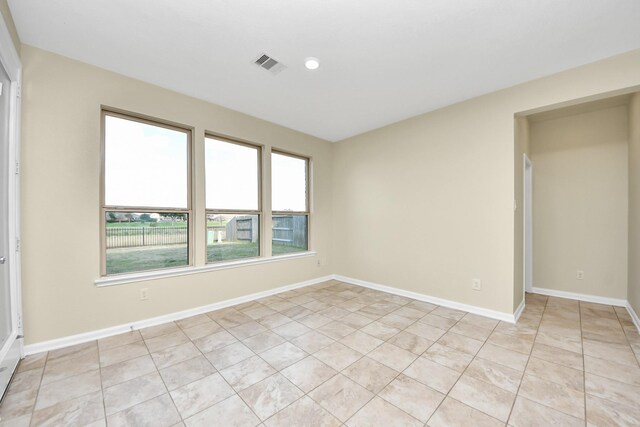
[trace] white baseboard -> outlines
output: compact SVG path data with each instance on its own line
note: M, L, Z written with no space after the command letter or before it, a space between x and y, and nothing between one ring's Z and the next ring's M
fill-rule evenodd
M121 325L60 338L24 346L24 354L28 355L70 346L79 344L139 329L157 325L232 306L266 297L291 290L301 288L333 279L332 275L314 279L243 296L207 305L155 317Z
M635 311L629 302L627 300L626 307L626 308L630 315L634 324L635 324L636 328L639 334L640 332L640 319Z
M404 290L397 288L370 282L338 275L333 275L333 279L344 282L361 286L372 289L381 291L422 301L479 315L511 323L515 323L516 317L512 314L492 310L448 300L410 291ZM522 308L525 307L522 303Z
M556 297L565 298L569 299L602 304L623 307L627 307L627 301L623 299L620 299L605 297L576 293L545 288L533 287L533 293Z

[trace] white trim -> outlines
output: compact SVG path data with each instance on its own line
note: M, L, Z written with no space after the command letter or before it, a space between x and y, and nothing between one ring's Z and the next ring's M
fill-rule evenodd
M100 287L117 285L136 282L146 281L164 278L195 274L213 271L243 267L247 266L265 264L289 260L316 256L317 252L312 251L296 253L269 257L255 258L221 263L209 264L204 266L176 268L136 273L118 275L98 278L94 282L96 286Z
M28 345L24 347L25 354L28 355L70 346L108 337L127 332L161 324L228 307L262 298L287 291L304 287L331 280L333 276L326 276L297 283L239 297L218 302L207 305L185 310L121 325L65 337Z
M569 292L545 288L533 287L533 293L556 297L565 298L569 299L602 304L623 307L627 307L627 301L623 299L619 299L592 295Z
M511 323L515 323L515 318L514 314L510 314L461 303L406 290L361 280L334 274L333 278L339 281L353 284L373 289L430 303L479 315Z
M514 313L514 323L516 323L519 319L521 315L525 308L526 303L525 302L525 298L523 298L523 299L518 307Z
M630 315L635 326L638 331L639 334L640 332L640 319L635 311L629 302L627 301L625 306Z

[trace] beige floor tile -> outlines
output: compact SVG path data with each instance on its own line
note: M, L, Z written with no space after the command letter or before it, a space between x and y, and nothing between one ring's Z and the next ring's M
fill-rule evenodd
M260 381L276 372L274 369L258 356L254 356L222 370L220 372L225 379L236 391L240 391Z
M342 373L354 381L373 393L377 393L381 390L395 378L399 375L399 372L388 367L368 357L363 357L345 369Z
M447 397L426 424L430 427L504 427L504 423L486 414L449 397Z
M401 427L422 426L423 423L412 417L395 406L378 397L374 397L350 419L345 424L350 427L369 427L375 425L394 426Z
M280 313L288 317L297 321L302 318L306 316L314 313L314 312L301 306L295 305L296 306L280 311Z
M132 359L105 367L101 369L102 384L104 388L110 387L117 384L145 375L156 371L156 367L150 355L147 355Z
M416 321L420 319L426 315L423 311L407 306L403 306L396 310L391 313L392 314L400 316Z
M419 355L426 351L434 342L418 336L414 334L408 332L402 331L387 341L389 343L397 346L414 354Z
M63 357L79 357L85 354L95 352L97 349L97 341L89 341L91 342L84 343L49 351L48 355L47 362Z
M240 342L236 342L224 347L216 349L210 352L204 354L217 370L221 370L247 359L256 355L250 349Z
M164 335L144 340L150 352L157 352L164 349L182 344L189 342L189 338L180 330Z
M637 404L633 406L629 406L618 403L587 394L586 399L586 403L587 421L590 426L607 426L611 425L620 426L637 427L640 423L640 409Z
M424 357L432 361L448 367L458 372L462 373L473 359L473 356L467 353L462 352L438 343L435 343L424 352L423 357Z
M170 366L174 364L179 363L197 356L201 354L201 353L191 341L183 344L150 354L159 370Z
M48 352L44 352L26 356L21 360L16 371L18 373L23 372L28 370L39 369L43 369L45 365L48 356Z
M230 332L225 331L221 331L198 339L193 342L198 348L202 353L208 353L214 350L224 347L237 341L238 340L229 333Z
M9 386L8 391L12 393L16 393L34 389L36 390L40 387L43 376L43 369L34 369L30 370L16 373L13 377L10 385ZM93 369L98 369L95 365ZM46 372L46 367L44 371ZM85 371L79 372L81 373Z
M337 371L315 358L310 356L302 360L283 370L281 373L302 390L307 393L315 388L335 375Z
M264 326L252 320L241 325L228 329L229 334L230 333L239 340L243 340L267 331L269 330Z
M437 341L438 343L454 349L459 351L474 355L479 351L483 344L483 341L478 340L454 333L450 330Z
M583 370L583 360L582 355L566 350L555 347L548 346L543 344L535 343L531 355L540 359L559 364L574 369Z
M239 311L234 309L227 309L214 312L208 313L207 314L210 318L225 328L232 328L248 322L253 320L252 319Z
M638 362L631 348L628 344L620 345L585 339L583 341L583 351L585 355L604 359L634 367L638 367Z
M584 421L543 405L527 399L519 395L516 399L509 421L509 426L518 427L560 426L573 427L584 427Z
M264 421L280 410L302 397L304 393L282 375L277 373L245 389L239 393L240 396L260 419Z
M161 377L157 372L153 373L127 381L111 387L104 389L104 395L105 411L107 416L116 413L153 398L168 392Z
M210 375L216 372L216 370L208 360L203 356L201 355L196 357L174 365L159 371L166 386L169 391L174 390L182 386Z
M317 313L323 316L328 317L333 320L338 320L350 314L350 312L346 310L339 308L340 307L331 306L331 307L321 310Z
M458 322L457 320L439 316L434 314L429 313L423 317L417 322L422 323L447 331L452 327Z
M475 358L466 369L465 374L474 378L496 386L513 393L517 393L523 373L522 372L497 363L478 358Z
M636 386L640 386L640 367L636 368L628 365L621 364L611 361L584 355L585 370L586 372Z
M577 353L582 353L582 341L581 336L575 337L568 337L550 332L539 331L534 342L538 343L563 349L571 351Z
M194 340L220 331L224 328L212 321L208 321L210 322L202 323L183 329L183 333L191 340Z
M170 322L146 328L140 329L140 333L145 340L154 338L160 336L178 332L180 331L180 329L175 322Z
M256 426L261 423L258 418L242 400L241 398L234 394L230 397L200 412L185 420L186 427L208 427L218 425L228 427L247 427Z
M306 334L300 336L294 339L290 340L291 343L309 353L314 353L321 349L326 347L335 342L334 340L322 334L315 331L313 331Z
M35 408L36 410L48 407L58 403L101 390L100 370L95 370L48 384L41 386L37 398Z
M352 333L357 330L345 324L338 321L333 321L316 329L317 331L322 333L330 337L335 340L339 340Z
M500 321L486 317L475 314L470 313L466 313L464 317L460 319L459 323L468 324L485 329L491 330L495 328L500 322Z
M32 417L30 413L20 417L9 419L4 419L0 420L0 427L29 427L31 424L31 419Z
M368 357L379 362L388 367L397 371L401 371L407 368L418 356L408 351L387 342L381 345L369 353Z
M537 377L525 374L520 387L518 394L528 399L557 410L580 419L584 419L584 393L560 385Z
M183 419L185 419L229 397L234 394L233 390L222 377L220 374L216 373L190 383L170 392L171 397Z
M343 375L338 374L312 391L309 396L333 415L343 422L347 420L369 401L374 395L364 388Z
M421 337L431 341L436 341L446 333L446 331L437 327L418 321L405 329L405 331Z
M70 426L74 425L83 426L104 418L103 396L101 391L97 391L80 397L62 402L34 412L31 421L34 426L64 426L62 425Z
M408 318L398 315L393 312L382 317L377 320L382 323L401 330L404 329L416 321L416 320Z
M260 324L270 329L283 325L292 321L292 319L280 313L275 313L265 317L259 320Z
M373 321L367 317L360 315L356 313L352 313L339 320L343 323L354 328L358 329L363 327L367 325Z
M363 354L344 345L336 342L313 354L314 357L336 370L340 371L350 365L363 356Z
M260 354L260 357L269 363L274 368L279 371L306 357L308 354L292 344L288 342L286 342Z
M241 310L244 314L257 321L273 314L277 313L276 311L263 305L259 305L261 306L256 307L246 310Z
M261 353L287 341L280 336L270 331L267 331L246 339L241 342L246 346L256 353Z
M385 342L368 334L367 334L360 331L356 331L351 334L344 337L339 342L361 353L365 354L373 350Z
M400 329L387 325L378 321L375 321L367 325L360 329L360 331L379 339L385 341L389 339L401 331Z
M492 329L487 329L473 324L467 323L460 321L449 330L449 332L453 333L484 342L492 333Z
M402 373L442 393L448 393L460 376L460 373L423 357L419 357Z
M272 331L279 335L288 340L295 338L311 331L311 329L300 323L296 321L292 321L272 329Z
M581 371L533 357L531 357L527 366L526 373L561 385L584 393L584 373Z
M455 385L449 394L453 398L463 403L487 414L504 422L506 422L509 416L516 395L503 389L471 377L464 374Z
M427 421L435 411L445 397L445 395L434 390L411 378L401 374L380 392L379 396L389 402L406 412L423 423Z
M4 420L7 421L12 419L21 418L26 415L30 415L34 407L38 393L38 388L18 392L8 392L4 397L1 405L0 406L0 420Z
M211 318L205 314L201 314L189 317L175 321L175 322L182 330L187 329L197 325L210 322Z
M313 313L301 318L295 319L299 322L310 328L316 329L324 325L333 321L334 319L322 315L318 313Z
M289 427L293 426L308 427L339 427L342 423L327 411L307 396L303 397L270 418L264 423L268 427Z
M120 346L102 351L99 352L99 358L101 367L107 366L148 354L149 352L144 342L140 341Z
M424 313L428 313L434 310L438 306L433 304L425 302L415 300L406 305L407 308L412 308L420 311Z
M136 342L142 341L142 337L139 331L133 331L120 334L98 340L97 343L100 351L108 350L108 349L117 347L123 345L130 344Z
M462 319L467 313L462 311L449 308L445 307L439 306L430 313L440 316L448 318L458 320Z
M180 422L180 417L169 395L165 394L130 408L124 411L108 416L107 420L109 427L146 426L161 427L167 427L172 426Z
M520 335L518 336L503 334L499 332L493 332L487 340L488 343L510 350L526 354L530 354L534 341L534 337L528 335L524 336Z
M622 404L630 406L637 406L640 401L640 386L635 386L588 373L585 373L585 387L588 394Z

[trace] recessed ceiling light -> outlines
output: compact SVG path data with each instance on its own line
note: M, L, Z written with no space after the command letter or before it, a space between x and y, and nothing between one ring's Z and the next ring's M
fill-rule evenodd
M305 67L310 70L314 70L318 68L320 64L320 63L318 59L314 57L309 57L305 59Z

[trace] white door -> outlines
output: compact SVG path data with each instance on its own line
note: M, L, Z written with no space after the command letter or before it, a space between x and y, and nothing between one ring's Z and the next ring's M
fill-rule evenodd
M10 152L11 145L10 134L12 115L11 107L12 83L4 67L0 64L0 396L3 395L20 358L21 354L21 341L18 337L19 333L18 308L18 291L11 276L16 272L10 270L16 266L16 249L10 240L10 209L16 209L10 198L11 188L15 180L8 174L16 172L10 163L13 156Z

